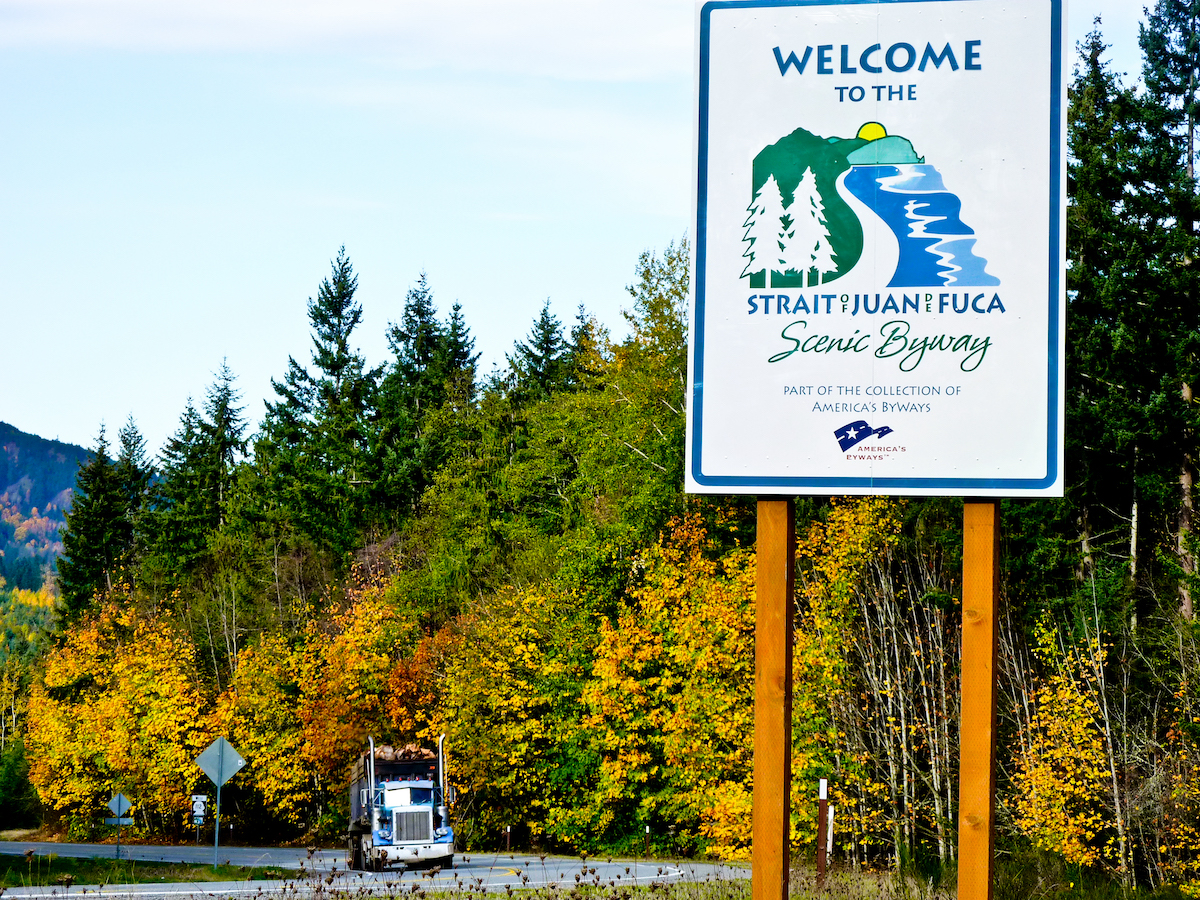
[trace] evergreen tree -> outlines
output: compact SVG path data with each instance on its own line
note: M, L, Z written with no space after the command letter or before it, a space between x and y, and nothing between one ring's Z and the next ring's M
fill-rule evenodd
M408 293L401 322L389 325L388 340L396 359L380 387L378 449L381 484L376 494L386 508L411 510L424 492L448 450L442 435L430 434L428 424L433 414L444 404L451 391L464 403L472 403L475 390L475 369L478 357L460 305L456 302L447 323L440 323L425 273Z
M363 518L366 496L356 488L364 483L368 467L368 426L381 369L367 369L364 358L352 344L352 335L362 319L362 306L354 300L358 280L343 247L333 262L331 276L323 280L316 299L307 303L313 343L311 372L290 356L284 381L271 380L278 400L268 403L258 451L268 464L269 480L276 498L306 535L341 558L354 546Z
M418 278L417 285L408 291L401 322L388 325L388 343L395 356L395 363L385 382L400 398L401 406L411 410L418 420L424 413L437 406L441 401L446 373L444 356L445 334L437 316L426 274L422 272Z
M146 541L156 556L154 566L171 583L179 576L196 573L209 560L211 538L229 519L238 464L246 449L245 434L247 423L243 417L233 374L224 361L207 393L202 415L188 399L177 430L167 442L160 456L160 476L151 493L152 506L144 516Z
M457 302L453 305L444 333L443 348L443 366L447 379L453 379L464 387L468 398L473 397L475 389L477 366L480 354L475 352L475 340L466 324L461 304Z
M138 546L143 518L154 473L153 467L147 455L145 440L131 414L118 434L119 444L118 453L115 463L115 473L124 504L124 517L128 526L128 544L121 550L121 563L125 567L133 571L141 550Z
M1189 621L1195 616L1192 592L1200 576L1194 544L1195 512L1194 491L1200 452L1196 445L1198 431L1195 390L1200 371L1200 279L1195 262L1198 255L1196 224L1200 211L1197 199L1195 170L1197 113L1200 109L1200 32L1197 28L1200 0L1159 0L1140 29L1139 40L1144 57L1142 111L1144 125L1138 150L1138 180L1130 184L1133 209L1144 234L1153 236L1155 244L1148 259L1151 278L1144 286L1161 332L1161 357L1150 357L1157 372L1175 447L1179 489L1175 552L1182 571L1179 587L1180 610Z
M1068 280L1069 302L1067 343L1068 368L1076 374L1067 387L1067 448L1070 476L1068 499L1073 504L1080 563L1075 567L1078 578L1091 578L1095 530L1108 533L1117 524L1104 515L1105 509L1132 513L1131 524L1136 529L1137 480L1150 478L1160 448L1156 446L1153 397L1158 391L1158 379L1143 362L1141 340L1129 341L1128 336L1159 331L1145 307L1126 302L1145 277L1148 248L1127 207L1130 197L1126 187L1138 178L1133 154L1141 137L1135 98L1106 67L1102 37L1097 26L1080 47L1081 57L1072 87L1068 112L1068 132L1071 151L1068 163Z
M272 386L279 399L267 405L266 427L272 438L284 446L297 447L303 445L327 474L349 477L361 453L364 417L370 403L379 372L365 369L365 359L351 344L352 334L362 320L362 306L353 300L357 289L357 277L343 247L332 264L332 275L321 282L316 299L308 301L308 315L312 328L312 363L315 373L297 363L294 357L289 356L287 373L282 383L272 378Z
M550 311L550 302L548 297L526 340L516 342L513 354L508 356L508 360L517 377L517 391L523 398L534 401L543 399L566 386L566 375L568 347L564 339L562 322Z
M253 540L268 541L269 536L254 532L254 519L246 513L246 493L242 488L247 428L233 374L224 360L207 391L200 411L189 398L177 429L160 453L160 475L152 488L150 502L140 522L146 553L139 570L141 585L188 625L198 645L207 645L203 659L217 686L236 663L238 639L254 616L250 613L250 584L256 578Z
M231 489L236 477L236 464L246 451L245 433L247 424L243 417L243 407L237 406L240 396L234 385L235 377L224 360L215 381L206 394L205 418L200 424L200 436L204 447L203 476L203 489L210 505L206 524L211 528L221 527L226 519L226 510L231 501Z
M119 448L115 464L117 476L126 503L127 515L132 521L144 506L146 495L153 477L153 467L147 456L145 439L141 434L131 414L118 434Z
M601 329L595 318L587 312L583 304L579 304L575 322L571 329L570 338L563 356L564 381L568 389L578 389L584 386L598 375L602 364L602 338Z
M1163 155L1171 166L1181 165L1188 180L1195 181L1196 133L1200 106L1200 0L1158 0L1145 23L1139 24L1139 42L1144 58L1143 74L1146 90L1146 111L1151 118L1146 136L1158 145L1155 152ZM1186 224L1188 231L1194 230L1194 225ZM1183 197L1177 200L1187 202L1189 198Z
M131 527L127 516L127 500L109 451L105 428L101 425L94 450L89 460L80 467L62 538L64 551L58 562L58 582L65 622L69 624L93 607L96 596L108 593L127 576L120 568L122 558L132 539Z
M153 546L163 559L165 568L172 573L189 569L204 552L210 524L207 512L208 504L203 487L203 474L205 469L204 424L189 397L175 434L169 438L160 454L160 482L155 486L153 508L147 519Z

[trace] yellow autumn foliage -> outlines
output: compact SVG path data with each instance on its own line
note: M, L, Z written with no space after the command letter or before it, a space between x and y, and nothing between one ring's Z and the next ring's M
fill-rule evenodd
M899 503L883 496L857 499L832 499L824 521L814 522L798 542L797 616L794 632L792 730L792 837L794 845L811 846L817 838L815 788L819 777L829 777L836 790L832 800L842 811L839 828L852 830L863 839L889 833L891 826L876 803L847 803L848 794L867 799L881 795L886 788L872 779L860 748L848 746L845 733L839 729L835 706L854 700L846 696L854 681L848 667L858 609L853 593L861 588L864 568L873 557L898 540L900 530Z
M1080 865L1117 864L1117 853L1110 834L1115 825L1106 797L1110 790L1101 714L1091 673L1081 662L1081 655L1099 652L1096 647L1085 644L1071 654L1063 650L1052 627L1044 621L1035 630L1035 651L1048 670L1036 688L1030 726L1015 750L1014 799L1017 826L1041 849L1061 854L1068 861Z
M752 764L753 699L754 553L738 548L714 560L700 518L688 516L675 523L667 539L643 555L644 582L621 608L617 621L603 622L591 678L583 693L589 712L583 722L601 752L600 778L593 795L598 829L607 829L620 814L644 822L660 818L698 823L697 832L712 854L725 858L744 857L748 846L749 780ZM642 797L639 808L628 808L632 796Z
M146 819L155 814L162 820L188 806L188 796L201 775L192 760L212 738L195 667L194 649L189 639L166 619L140 613L133 605L114 601L68 632L62 645L49 650L44 658L44 676L32 686L28 717L29 775L44 804L55 810L99 811L112 793L120 790L135 802L134 814Z
M571 755L561 749L568 739L564 725L571 717L581 671L575 655L586 656L587 642L570 611L571 599L543 587L501 592L478 603L471 612L458 620L455 634L443 634L440 643L441 662L437 664L441 703L428 735L445 730L454 782L474 795L475 807L462 811L460 821L471 818L473 828L494 832L505 826L526 823L534 836L555 823L555 810L550 808L549 777L558 770L557 760Z
M395 654L414 641L416 625L389 597L381 585L369 584L352 591L346 603L330 617L310 621L297 665L300 694L297 713L301 728L303 764L311 766L322 778L338 784L344 778L350 762L365 749L367 735L381 736L388 728L386 693Z
M304 669L304 651L292 647L278 634L263 636L259 642L240 650L233 682L218 700L214 721L215 730L229 739L248 763L239 774L239 784L258 793L267 809L286 823L299 825L314 799L316 767L304 752L304 737L299 711L300 679Z

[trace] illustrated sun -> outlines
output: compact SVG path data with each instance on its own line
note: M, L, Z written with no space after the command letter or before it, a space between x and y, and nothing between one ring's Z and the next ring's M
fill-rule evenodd
M883 125L877 122L867 122L861 126L857 133L856 137L864 140L871 141L888 136Z

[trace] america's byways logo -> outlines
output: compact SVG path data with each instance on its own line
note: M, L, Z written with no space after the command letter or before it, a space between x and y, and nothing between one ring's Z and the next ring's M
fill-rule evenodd
M858 420L843 426L834 431L834 435L837 440L842 451L846 451L872 436L882 437L893 432L892 428L885 426L873 429L865 420Z
M888 287L971 285L998 285L1000 280L984 271L988 261L974 254L975 232L960 219L961 200L947 189L938 170L916 153L909 139L888 133L880 122L862 124L854 138L819 137L801 127L761 151L752 162L752 196L745 225L745 267L741 276L754 288L779 287L803 287L829 283L851 271L863 253L864 231L857 214L838 192L838 183L887 224L899 246L898 260Z

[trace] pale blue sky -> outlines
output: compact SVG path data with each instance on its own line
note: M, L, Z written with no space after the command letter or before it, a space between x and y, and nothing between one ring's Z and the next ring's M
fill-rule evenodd
M11 372L0 418L28 432L90 446L102 419L112 435L132 412L154 451L175 428L188 395L200 399L224 357L237 376L252 424L289 354L308 362L306 306L342 243L358 271L365 317L359 344L372 364L386 360L385 325L401 314L405 292L424 269L442 312L460 300L488 369L527 331L545 298L568 324L582 302L618 335L638 254L661 248L687 231L691 203L693 3L689 0L449 0L435 4L401 0L0 0L0 326ZM1079 0L1068 9L1072 45L1101 12L1117 70L1136 73L1138 4L1123 0Z

